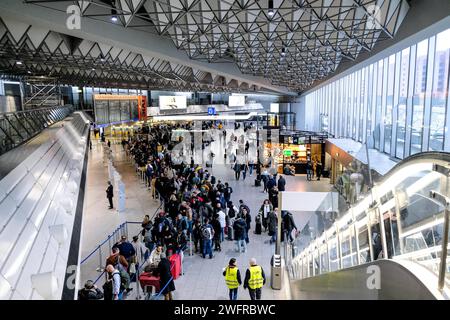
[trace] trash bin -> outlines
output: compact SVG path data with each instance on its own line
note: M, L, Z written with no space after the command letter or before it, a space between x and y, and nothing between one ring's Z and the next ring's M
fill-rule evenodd
M282 286L283 273L282 266L282 262L281 255L275 255L272 257L271 276L271 285L272 289L279 290L281 290Z

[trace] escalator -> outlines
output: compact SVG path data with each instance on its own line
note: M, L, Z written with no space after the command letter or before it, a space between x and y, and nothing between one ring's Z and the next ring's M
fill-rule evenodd
M320 219L323 229L311 231L306 226L292 244L285 244L284 258L288 274L291 294L293 299L449 299L450 269L448 246L448 235L450 192L450 153L428 152L414 155L405 159L392 168L388 174L354 205L337 219L335 215L325 212L316 215L314 219ZM317 225L317 220L311 223Z

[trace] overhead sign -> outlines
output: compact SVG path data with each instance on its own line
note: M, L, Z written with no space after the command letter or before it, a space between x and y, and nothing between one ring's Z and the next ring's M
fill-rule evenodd
M159 96L159 104L160 110L173 110L186 109L187 107L187 100L186 96Z
M292 156L292 150L290 149L284 149L283 152L284 156L288 157Z
M279 104L277 103L271 103L270 106L270 112L275 113L279 113Z
M237 96L230 95L229 98L229 107L236 107L245 106L245 96L241 95Z
M208 115L215 115L215 108L213 107L209 107L208 110Z

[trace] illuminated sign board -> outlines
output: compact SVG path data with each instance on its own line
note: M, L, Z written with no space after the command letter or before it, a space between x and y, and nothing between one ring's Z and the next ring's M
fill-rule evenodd
M230 95L229 98L229 107L241 107L245 106L245 96L234 96Z
M186 96L159 96L159 104L160 110L173 110L186 109L187 107L187 100Z

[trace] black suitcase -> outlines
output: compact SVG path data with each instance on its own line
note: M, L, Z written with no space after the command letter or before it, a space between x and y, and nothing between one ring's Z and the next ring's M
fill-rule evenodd
M255 179L255 187L257 187L261 186L261 180L257 179Z
M262 232L262 227L261 223L256 223L255 228L255 234L256 234L260 235Z
M231 241L235 240L234 239L234 230L232 226L228 226L227 235L227 239Z

